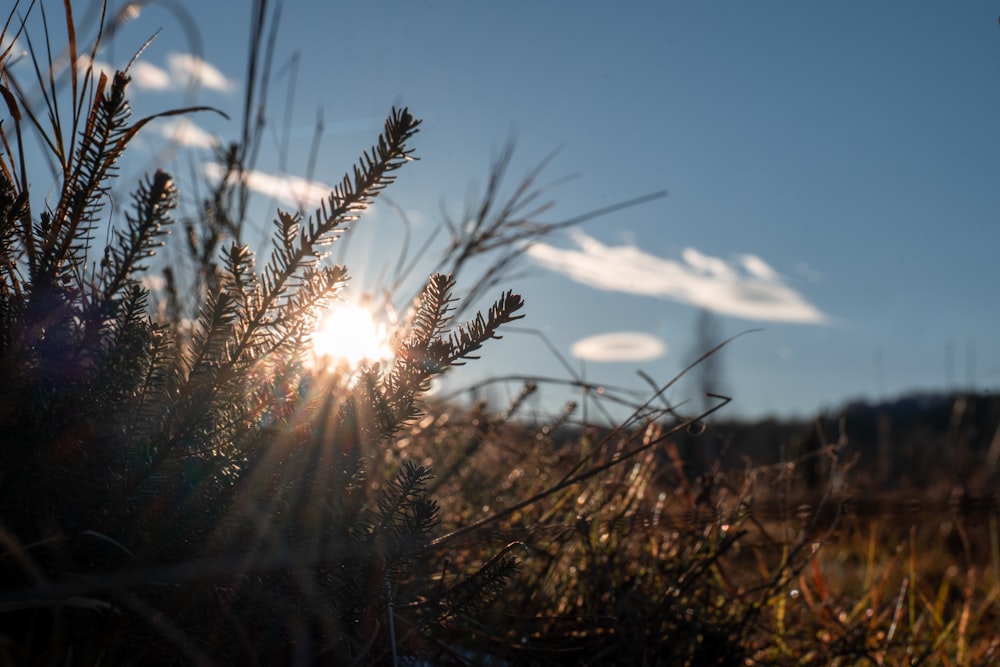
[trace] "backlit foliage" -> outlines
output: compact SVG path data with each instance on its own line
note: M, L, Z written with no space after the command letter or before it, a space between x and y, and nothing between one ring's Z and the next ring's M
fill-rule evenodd
M405 109L393 109L376 141L311 216L278 212L268 261L259 269L250 247L231 237L238 211L223 209L236 180L224 178L204 207L210 219L186 221L191 254L199 263L194 321L184 329L176 272L164 275L172 303L165 319L152 317L144 274L172 225L179 195L171 175L159 170L138 184L123 226L113 227L105 250L93 247L98 228L110 224L107 203L118 164L129 143L151 118L132 119L128 103L128 70L100 76L89 67L69 69L72 125L62 126L59 105L68 95L46 79L56 66L32 53L47 109L35 109L3 59L2 89L8 117L0 130L4 151L0 164L0 375L0 462L0 511L4 549L0 578L6 659L106 661L180 659L264 662L330 659L377 661L395 649L387 621L391 604L432 589L427 547L439 522L437 504L424 493L431 469L404 461L394 472L373 464L370 459L421 412L420 399L433 377L470 357L523 307L520 297L509 292L469 323L452 325L455 281L443 274L430 277L388 368L368 367L350 390L328 377L308 375L303 364L316 316L350 280L346 267L324 263L326 248L347 230L412 157L411 142L421 123ZM58 199L38 211L29 189L25 142L39 136L62 177ZM77 61L72 9L67 2L64 14L74 66ZM472 593L498 583L473 575L466 585ZM446 601L432 616L450 614Z
M680 375L640 396L572 377L581 399L555 416L525 414L545 378L527 378L505 407L478 400L467 406L429 396L434 378L473 359L523 315L522 297L506 290L479 313L483 295L508 279L528 243L616 207L554 223L539 221L537 168L506 198L501 191L511 151L494 162L484 197L442 224L449 236L436 270L404 299L406 256L385 291L406 309L390 333L391 357L344 375L305 363L316 318L350 282L349 272L326 255L413 157L420 122L405 108L393 108L378 137L311 216L278 210L263 266L245 241L249 191L244 178L259 144L263 101L247 95L241 142L216 149L223 173L191 214L182 211L179 185L161 168L139 179L120 220L110 209L118 165L138 131L156 116L133 119L128 103L129 69L105 76L91 69L101 37L80 53L70 1L62 3L69 67L57 77L47 17L44 46L30 50L32 79L18 81L7 52L0 55L0 398L0 664L860 665L993 664L1000 649L1000 531L992 514L983 538L957 510L941 525L926 521L919 504L885 522L849 512L853 480L889 478L861 470L844 434L830 442L823 431L789 442L789 459L725 461L732 439L715 458L705 457L700 438L714 435L707 419L729 399L712 394L703 415L684 416L664 397L684 374L728 342L719 343ZM247 84L253 92L267 74L263 47L267 3L255 1ZM618 426L597 425L585 414L609 402L630 413ZM55 169L51 201L28 188L41 162ZM984 489L996 481L995 459L976 478ZM957 446L965 403L948 424ZM2 34L17 33L14 6ZM774 436L762 445L776 452L785 441ZM157 115L213 111L191 107Z

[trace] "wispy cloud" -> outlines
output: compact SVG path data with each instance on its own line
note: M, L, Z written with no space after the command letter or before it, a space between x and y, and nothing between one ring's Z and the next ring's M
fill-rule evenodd
M19 41L14 39L11 35L4 34L0 40L0 53L6 52L9 48L8 58L13 61L28 55L26 50Z
M330 196L331 188L325 184L289 175L273 175L257 171L246 171L243 175L249 188L259 193L274 197L285 204L297 208L312 208L318 206ZM206 177L215 180L221 179L223 175L223 166L217 163L210 162L203 164L203 171ZM234 180L238 177L234 174L229 177Z
M172 83L170 74L166 71L152 64L140 61L135 63L130 70L133 82L138 87L150 90L168 90L172 88Z
M193 83L202 87L220 92L229 92L236 88L235 83L227 78L213 65L192 54L170 53L167 57L167 65L173 80L177 86L185 87Z
M693 248L685 248L680 260L662 258L646 253L633 245L609 246L575 229L571 234L579 249L561 249L541 242L532 246L526 252L540 265L563 274L580 283L603 290L665 298L708 309L717 313L752 320L821 324L829 321L829 317L786 284L783 278L762 259L754 255L739 255L732 261L706 255Z
M216 143L216 138L199 127L193 122L186 118L166 120L158 126L158 131L165 137L172 141L185 146L207 148L213 147Z
M667 352L667 345L660 339L646 333L622 331L592 336L579 340L572 345L571 352L577 358L590 361L605 362L632 362L647 361L664 356Z
M92 67L94 79L99 79L101 73L106 74L109 79L113 78L115 70L110 64L103 61L93 60L86 54L80 54L76 61L77 65L77 70L80 72Z
M215 66L192 54L171 53L167 55L166 69L144 61L139 61L132 64L128 72L135 86L145 90L160 91L183 90L191 85L219 92L229 92L236 89L236 83L228 78ZM94 60L92 65L97 72L103 71L111 78L115 68L106 62ZM91 59L84 53L77 61L78 69L84 69L91 65Z

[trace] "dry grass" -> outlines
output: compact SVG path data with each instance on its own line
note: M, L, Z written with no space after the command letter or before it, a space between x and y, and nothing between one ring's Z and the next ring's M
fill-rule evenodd
M258 273L250 249L238 243L246 224L248 188L221 182L188 227L187 276L167 270L161 323L151 321L139 272L160 242L177 197L169 176L160 171L136 191L134 216L101 261L88 257L119 157L148 118L129 121L124 73L106 81L73 67L71 91L58 90L53 63L35 59L35 82L51 93L37 109L5 70L2 91L10 122L0 126L0 318L0 368L5 371L0 432L0 663L122 664L151 658L176 663L398 664L404 656L430 664L571 665L986 665L996 661L1000 547L995 504L976 515L961 501L934 508L931 495L912 501L865 495L871 481L845 438L808 449L775 440L768 449L798 453L779 463L726 457L696 464L691 450L728 398L703 415L684 417L661 399L680 377L651 388L648 400L570 379L598 415L610 400L633 413L615 428L577 421L573 407L541 424L517 416L537 385L529 384L505 410L421 401L431 377L468 358L519 314L521 298L508 292L486 313L457 328L455 317L511 276L526 242L616 208L543 223L536 169L506 197L501 184L511 153L495 162L484 199L441 226L449 236L438 274L422 285L420 302L400 323L392 369L370 368L355 380L322 384L297 362L314 312L343 286L345 269L320 266L318 246L340 235L406 160L419 120L395 110L377 146L312 219L280 213L272 260ZM35 216L28 186L25 144L33 131L61 167L59 203ZM260 133L252 91L245 102L243 142L229 151L233 170L247 168ZM384 301L405 297L412 258L402 257ZM958 469L917 470L929 489L954 486ZM254 49L247 77L259 87L271 58ZM73 121L62 126L56 99L69 94ZM253 37L262 45L266 4L260 2ZM986 465L974 491L989 490L994 470ZM978 453L966 446L961 470L975 469ZM202 324L185 335L180 323L193 312ZM463 302L454 293L458 273L467 277ZM64 16L70 43L75 30L68 2Z

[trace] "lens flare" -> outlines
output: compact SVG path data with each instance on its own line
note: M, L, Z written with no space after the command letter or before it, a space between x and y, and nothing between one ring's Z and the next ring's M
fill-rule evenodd
M347 302L340 302L331 307L327 313L320 317L316 331L313 336L312 349L316 367L328 369L345 366L351 369L356 369L368 363L385 360L392 356L385 324L377 322L371 310L363 305Z

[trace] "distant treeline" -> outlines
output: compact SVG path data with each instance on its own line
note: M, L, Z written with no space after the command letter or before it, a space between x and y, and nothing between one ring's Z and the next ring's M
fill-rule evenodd
M879 403L856 401L808 420L712 420L702 435L680 434L676 441L697 475L699 468L709 465L720 452L725 452L725 468L733 468L748 460L756 464L770 464L782 461L797 461L808 487L822 480L829 457L815 454L833 445L842 461L851 461L849 485L858 493L893 493L943 497L959 494L981 497L993 494L998 489L1000 448L1000 394L989 392L971 393L918 393Z
M884 402L854 401L806 420L768 418L757 420L725 419L724 410L708 420L702 432L681 431L672 437L691 481L716 468L728 470L794 461L800 488L804 493L822 488L828 478L832 455L836 455L851 492L865 496L919 497L946 503L958 497L987 499L1000 490L1000 392L913 393ZM555 444L577 442L578 428L565 428L553 438ZM594 429L593 441L600 441L601 429Z

